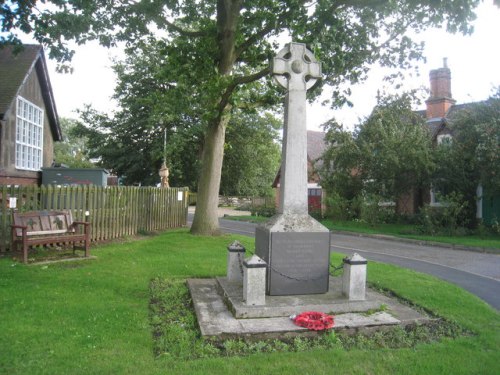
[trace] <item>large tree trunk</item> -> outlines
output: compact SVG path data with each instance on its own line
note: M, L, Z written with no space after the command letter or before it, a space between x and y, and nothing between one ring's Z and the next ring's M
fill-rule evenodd
M193 222L191 228L191 233L199 235L207 235L211 236L220 234L218 219L218 201L224 150L225 135L226 127L230 117L229 113L224 116L216 123L209 127L205 136L204 145L202 156L202 167L199 180L196 208Z
M224 149L226 127L229 120L231 107L229 100L234 86L222 94L219 103L217 103L218 115L209 126L205 135L198 189L196 210L191 229L191 234L204 235L216 235L220 234L217 211ZM217 35L219 50L218 72L222 76L230 75L235 59L235 36L242 0L217 0Z

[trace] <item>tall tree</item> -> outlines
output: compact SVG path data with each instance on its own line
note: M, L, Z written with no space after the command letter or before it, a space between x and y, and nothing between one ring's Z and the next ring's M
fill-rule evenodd
M385 200L400 202L400 197L414 189L429 185L430 177L434 169L431 140L422 117L411 109L411 95L405 94L397 97L389 96L381 99L371 115L351 134L340 129L336 126L331 126L327 139L333 142L325 154L325 171L326 183L330 182L335 189L342 195L350 194L350 189L360 192L361 188L367 193L373 194Z
M228 126L221 181L221 193L225 195L250 196L269 196L272 192L272 184L279 167L281 148L279 142L279 130L282 124L270 112L262 115L237 113L231 119Z
M88 157L98 159L99 165L119 175L127 185L143 185L147 186L156 185L160 180L158 172L164 159L170 171L169 181L171 186L186 186L195 191L198 172L198 161L202 138L202 132L196 125L184 122L183 126L174 126L157 118L156 120L141 116L141 112L135 112L127 110L119 110L112 116L98 112L92 108L88 107L80 111L80 120L76 128L76 133L86 139L86 152ZM167 136L167 146L165 151L164 146L165 131ZM145 98L138 97L136 101L141 101Z
M86 144L86 140L78 135L76 132L77 123L75 120L66 118L61 118L60 123L63 135L63 141L55 143L54 148L54 163L63 164L71 168L90 168L94 167L87 156Z
M176 75L176 88L185 93L179 99L193 101L206 111L201 119L205 126L201 173L198 186L198 205L191 231L198 234L218 234L217 207L226 128L233 109L241 105L276 103L275 87L265 77L269 75L268 59L277 51L276 37L287 33L297 42L307 43L323 63L324 83L334 86L333 104L338 104L346 100L338 85L346 81L356 82L365 76L369 65L377 61L386 66L407 66L408 62L421 56L421 47L405 34L410 28L419 31L427 27L445 25L449 31L470 32L469 22L474 18L472 8L478 4L478 0L418 1L346 0L321 0L317 1L297 0L224 0L210 1L188 0L181 1L169 0L118 0L114 1L46 0L53 6L41 11L35 5L35 1L14 1L1 3L2 30L12 32L2 41L13 41L16 29L31 33L41 42L51 46L50 56L64 62L70 60L73 54L67 43L70 39L79 44L95 39L107 47L124 40L131 49L150 38L162 40L171 73ZM320 85L309 93L311 98L320 92Z
M381 99L369 118L359 127L356 136L356 141L359 152L359 170L363 177L365 190L380 197L400 203L401 196L408 193L414 189L418 189L429 185L430 177L434 169L432 154L431 138L423 118L411 108L411 95L405 93L400 97L389 97Z
M483 188L483 193L486 198L500 195L500 88L495 95L483 102L473 103L462 106L448 119L453 137L449 142L444 142L436 147L436 163L438 167L433 177L433 185L436 191L441 192L446 200L446 194L461 197L466 204L467 212L461 223L473 226L477 223L475 219L477 199L477 189L480 184Z
M98 113L91 108L86 108L80 112L82 119L77 130L88 139L90 156L102 159L99 164L124 176L126 184L141 184L152 185L158 182L158 169L165 156L170 172L170 181L173 186L187 186L196 191L204 127L200 119L205 113L187 98L179 102L177 86L170 83L168 67L163 61L162 46L156 42L143 47L113 66L118 78L114 96L120 106L113 116ZM238 109L229 122L224 150L225 160L221 180L221 193L228 195L261 195L269 192L279 161L278 131L281 125L270 113L261 114L256 110L246 108L244 112ZM163 150L164 135L167 139L166 150Z

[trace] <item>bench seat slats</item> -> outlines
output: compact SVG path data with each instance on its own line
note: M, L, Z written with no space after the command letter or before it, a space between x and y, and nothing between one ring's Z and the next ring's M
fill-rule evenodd
M28 231L26 232L27 236L35 236L44 235L59 234L72 233L65 230L49 230L47 231Z

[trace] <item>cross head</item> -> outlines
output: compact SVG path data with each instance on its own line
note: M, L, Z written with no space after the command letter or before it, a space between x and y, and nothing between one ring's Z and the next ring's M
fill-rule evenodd
M307 49L304 43L288 43L273 59L272 66L272 72L277 83L284 88L290 91L297 90L309 90L321 77L321 63L318 63L312 52Z

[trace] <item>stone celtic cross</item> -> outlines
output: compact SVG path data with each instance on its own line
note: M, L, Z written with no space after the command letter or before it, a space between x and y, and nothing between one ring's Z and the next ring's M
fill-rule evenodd
M277 54L272 63L272 72L277 83L287 90L285 102L285 114L280 185L280 200L279 213L288 214L308 214L307 186L307 138L306 115L306 91L312 87L321 77L321 64L317 62L312 52L307 49L304 43L289 43Z
M306 91L312 87L321 77L321 64L317 62L312 52L307 49L305 44L299 43L289 43L281 50L273 60L272 68L272 72L275 76L274 77L278 84L289 91L295 90Z

